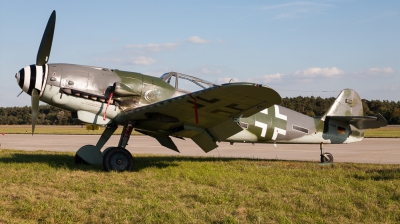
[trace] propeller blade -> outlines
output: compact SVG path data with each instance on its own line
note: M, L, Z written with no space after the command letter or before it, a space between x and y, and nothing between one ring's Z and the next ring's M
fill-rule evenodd
M55 26L56 18L56 13L54 9L49 19L45 30L39 47L36 61L36 65L41 66L47 63L50 55L53 38Z
M36 121L39 111L39 94L37 89L36 91L35 87L32 91L31 104L32 102L32 136L34 133L36 123Z
M17 96L18 97L23 93L23 89Z

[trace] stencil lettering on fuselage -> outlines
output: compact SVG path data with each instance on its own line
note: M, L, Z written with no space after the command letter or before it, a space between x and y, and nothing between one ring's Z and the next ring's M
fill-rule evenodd
M279 113L279 106L275 105L274 106L264 110L257 114L255 124L255 126L261 128L261 132L260 136L264 138L275 140L276 140L278 134L285 135L286 135L286 132L287 116ZM270 122L266 122L264 121L269 121L270 119L271 127L272 128L268 129L268 124L266 124ZM269 130L273 130L274 131L269 131Z

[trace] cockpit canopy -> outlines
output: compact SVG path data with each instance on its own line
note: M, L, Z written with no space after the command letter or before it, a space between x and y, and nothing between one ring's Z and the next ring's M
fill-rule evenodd
M214 86L218 86L218 85L198 78L180 73L174 72L170 72L162 75L160 78L175 88L177 91L189 93L189 92L193 92L209 88Z

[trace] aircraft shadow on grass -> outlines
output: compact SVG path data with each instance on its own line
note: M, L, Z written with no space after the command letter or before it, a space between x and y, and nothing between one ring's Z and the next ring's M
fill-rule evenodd
M81 164L76 164L70 159L74 157L70 155L61 154L57 155L45 154L33 154L11 153L10 157L6 157L0 158L0 163L9 164L7 163L31 164L36 163L47 164L53 168L66 168L72 170L99 170L101 169L100 165L99 167L93 166L94 167L79 165Z
M104 171L102 165L92 166L85 164L75 164L74 160L72 155L60 154L32 154L12 153L10 157L6 157L0 158L0 163L23 163L21 164L37 163L48 164L50 167L58 169L61 168L66 168L70 170L102 171ZM132 171L136 172L150 167L164 168L174 166L174 167L179 166L178 162L186 161L189 162L199 162L232 161L239 160L258 161L279 162L282 160L270 159L262 159L240 158L214 157L188 157L184 156L180 157L174 156L146 156L134 155L134 165Z
M12 153L10 157L6 157L0 158L0 163L20 163L24 164L37 163L48 164L51 168L60 169L66 168L72 171L76 170L87 171L97 171L102 172L104 168L100 165L95 166L84 164L75 164L72 155L60 154L34 154ZM209 162L222 161L226 162L231 161L237 161L239 160L271 162L270 164L282 162L282 160L274 159L262 159L240 158L214 157L190 157L184 156L180 157L176 156L148 156L134 155L134 165L132 171L137 172L144 169L154 167L161 169L169 167L175 167L179 166L178 162ZM349 177L361 180L388 181L400 179L400 169L394 169L386 168L384 169L375 169L367 170L364 175L355 174ZM297 163L309 163L304 161L291 161L285 160L285 162L296 162L297 165L293 164L289 168L299 168L303 166ZM260 168L265 167L261 165Z

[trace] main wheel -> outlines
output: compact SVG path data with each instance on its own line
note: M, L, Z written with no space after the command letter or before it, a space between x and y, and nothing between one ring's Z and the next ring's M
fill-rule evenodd
M133 158L131 153L127 150L123 148L115 147L116 148L111 148L106 151L103 157L103 166L106 172L107 171L112 171L112 170L120 172L132 170L133 166Z
M325 153L321 155L321 163L332 163L333 161L333 155L329 153Z

